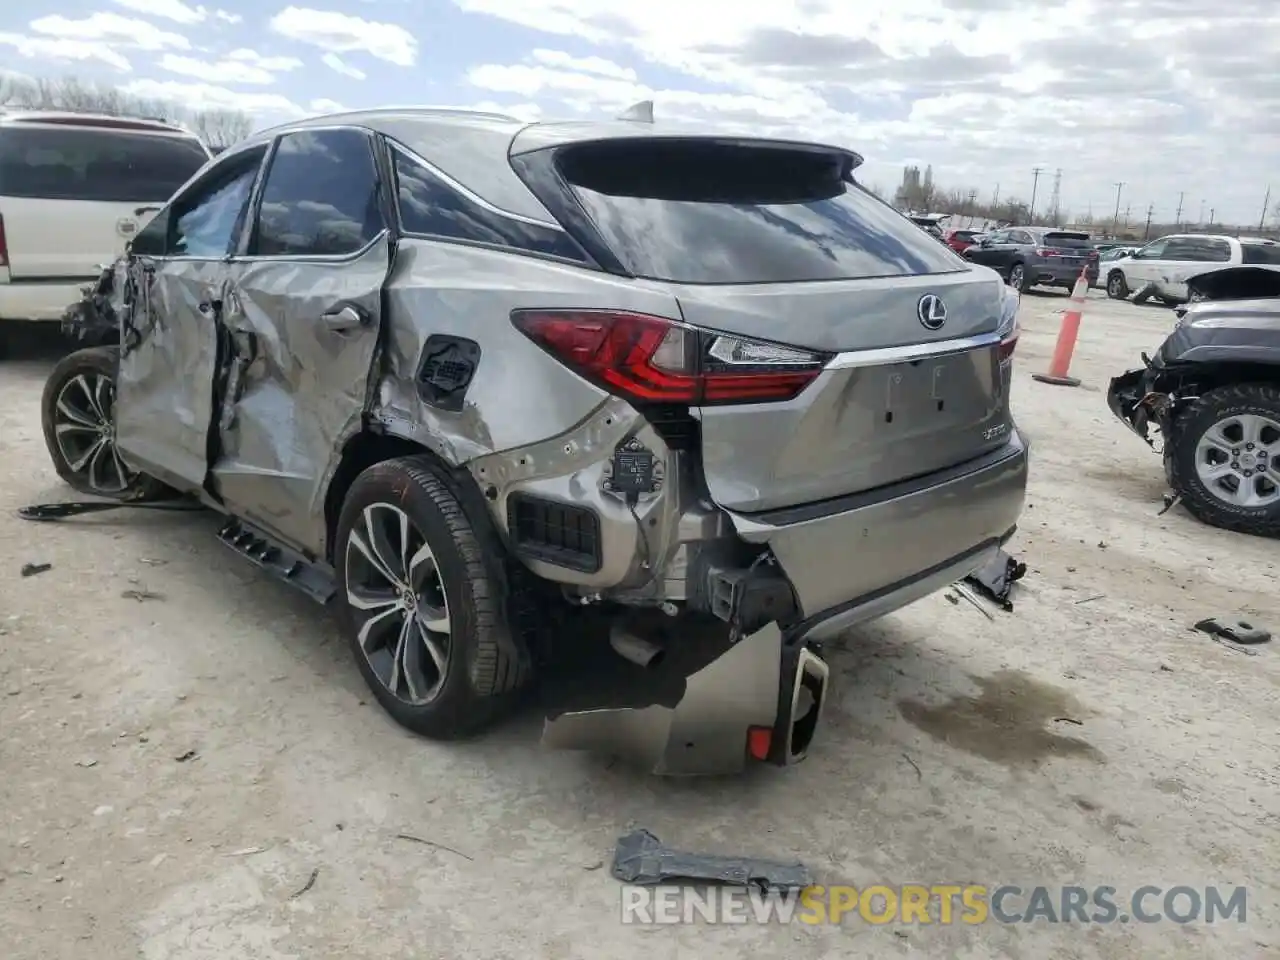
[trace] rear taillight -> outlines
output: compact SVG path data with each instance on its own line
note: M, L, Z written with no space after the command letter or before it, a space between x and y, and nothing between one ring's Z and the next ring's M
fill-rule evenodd
M999 361L1003 362L1011 359L1015 351L1020 332L1020 326L1015 318L1012 328L1000 342L998 348L998 355Z
M0 267L8 266L8 260L7 241L4 224L3 216L0 214Z
M580 310L557 311L517 310L510 316L515 327L565 365L608 391L642 404L712 405L775 402L793 399L820 374L830 355L695 329L663 318L627 312Z

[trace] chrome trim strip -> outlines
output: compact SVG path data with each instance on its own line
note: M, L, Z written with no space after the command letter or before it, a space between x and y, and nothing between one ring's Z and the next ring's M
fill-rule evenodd
M1000 331L980 335L861 351L841 352L828 363L826 369L845 369L908 362L926 358L966 352L972 350L997 346L1003 338Z

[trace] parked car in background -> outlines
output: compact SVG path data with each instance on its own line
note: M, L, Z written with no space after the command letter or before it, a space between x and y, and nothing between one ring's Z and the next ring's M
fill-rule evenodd
M1102 278L1106 277L1108 272L1108 266L1118 260L1131 256L1137 248L1129 246L1117 245L1107 245L1102 248L1098 248L1098 272L1091 280L1091 287L1101 286L1103 282Z
M200 139L182 128L158 121L57 112L0 112L0 321L59 321L67 308L80 299L82 286L95 282L105 264L112 262L155 212L212 157ZM0 327L0 353L8 332Z
M908 214L908 218L931 236L940 241L945 240L941 222L946 219L947 215L925 214Z
M954 251L962 254L967 248L975 243L976 238L981 235L979 231L962 229L952 229L944 231L943 238L945 243Z
M1136 304L1154 298L1172 306L1185 302L1190 298L1187 282L1191 276L1204 273L1209 266L1280 264L1280 243L1269 239L1197 234L1178 234L1162 237L1107 265L1104 275L1108 295L1114 299L1132 298Z
M1280 298L1263 290L1280 291L1277 275L1264 268L1227 268L1204 277L1203 291L1225 296L1178 307L1178 324L1150 359L1143 355L1144 364L1111 380L1107 401L1113 413L1152 447L1152 432L1159 434L1166 480L1192 515L1212 526L1260 536L1280 537ZM1251 299L1235 299L1235 294L1254 294Z
M1089 234L1043 227L1010 227L988 233L961 254L965 259L993 268L1012 286L1023 292L1034 286L1050 286L1071 290L1084 269L1091 285L1097 278L1097 255L1091 244Z
M862 157L836 146L722 138L720 131L630 123L532 123L486 114L390 108L317 118L262 132L230 148L180 190L143 231L98 291L120 344L73 352L49 374L42 406L45 439L57 473L81 493L130 500L180 492L224 515L220 539L263 569L336 609L358 667L382 707L403 727L441 739L467 734L495 718L594 610L610 628L584 656L618 653L610 682L579 684L548 706L548 744L630 750L661 773L725 773L753 760L787 764L804 757L822 714L828 672L817 642L935 592L994 561L1022 513L1029 456L1009 406L1019 296L918 230L854 180Z

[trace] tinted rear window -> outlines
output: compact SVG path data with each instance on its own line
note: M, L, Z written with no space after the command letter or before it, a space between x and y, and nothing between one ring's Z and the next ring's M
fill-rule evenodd
M1069 249L1094 249L1087 234L1056 232L1051 232L1043 235L1043 241L1046 246Z
M962 261L946 247L848 178L844 156L831 152L702 141L614 141L564 148L557 158L559 168L621 264L637 276L676 282L713 284L794 282L937 273L967 269Z
M121 131L8 126L0 130L0 195L19 198L122 202L164 202L209 159L197 141L191 139Z
M1243 263L1250 264L1261 264L1280 265L1280 244L1265 244L1247 243L1242 245Z

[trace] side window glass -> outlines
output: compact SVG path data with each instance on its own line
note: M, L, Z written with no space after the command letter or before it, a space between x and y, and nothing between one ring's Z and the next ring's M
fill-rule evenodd
M186 193L175 200L167 211L161 211L140 233L135 242L134 251L142 253L159 238L151 239L153 231L166 230L163 248L163 255L203 258L218 258L228 255L265 151L264 147L230 157ZM138 241L143 241L143 250L138 249Z
M1154 242L1140 249L1135 256L1140 259L1161 259L1165 254L1169 241L1161 239Z
M1164 253L1163 259L1178 262L1193 261L1202 259L1199 246L1195 240L1187 238L1178 238L1169 241Z
M358 252L380 234L385 226L378 198L377 179L369 136L357 130L304 130L284 135L269 166L249 253L256 256L341 256Z
M1013 236L1013 242L1021 244L1031 245L1034 241L1031 235L1025 231L1016 231Z
M1227 241L1218 239L1208 241L1207 260L1213 262L1229 262L1231 258L1231 250L1230 245Z
M407 233L491 245L583 262L588 259L576 243L559 229L527 223L493 211L456 190L426 167L400 150L392 148L402 229Z
M1267 264L1280 265L1280 244L1268 243L1264 244L1254 243L1242 244L1242 262L1246 264Z

